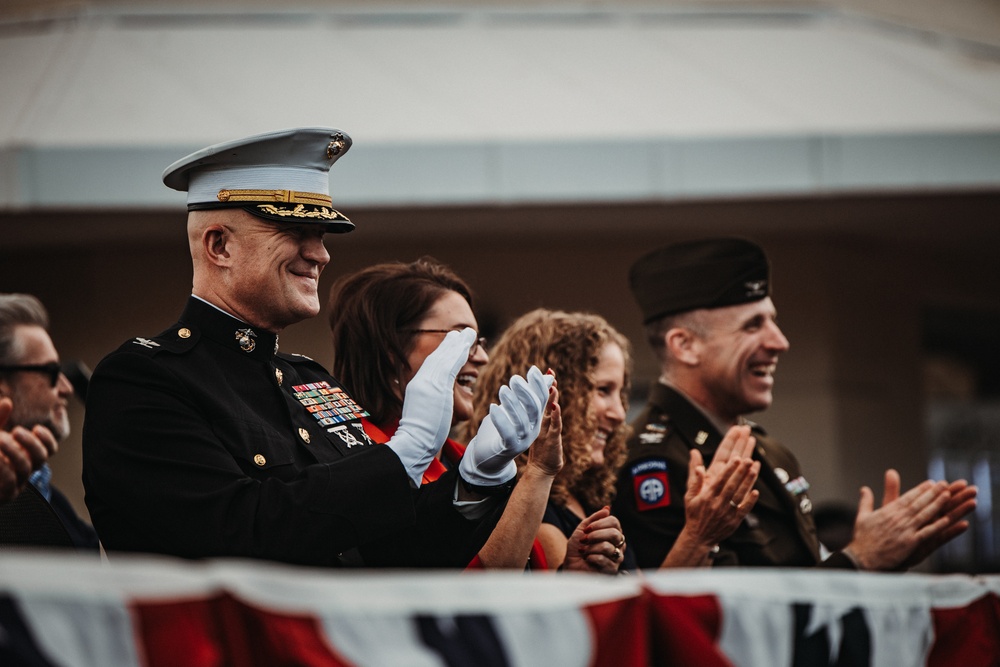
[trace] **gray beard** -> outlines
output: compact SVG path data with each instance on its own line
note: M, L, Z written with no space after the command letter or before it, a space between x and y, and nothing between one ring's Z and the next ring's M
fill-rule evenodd
M16 401L14 408L7 425L8 430L16 426L21 426L26 429L31 430L34 426L39 425L46 427L52 434L57 442L61 442L69 435L69 422L68 415L65 415L60 424L56 424L51 418L51 414L41 415L21 415L17 409Z

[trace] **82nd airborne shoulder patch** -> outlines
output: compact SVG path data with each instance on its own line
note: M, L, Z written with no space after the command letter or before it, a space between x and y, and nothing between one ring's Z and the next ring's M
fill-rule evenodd
M645 511L670 506L670 494L666 460L661 458L642 460L632 465L630 469L635 494L636 506L639 511Z

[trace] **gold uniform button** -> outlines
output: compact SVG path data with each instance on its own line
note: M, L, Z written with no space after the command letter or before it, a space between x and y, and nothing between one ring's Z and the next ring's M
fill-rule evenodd
M304 442L308 444L310 441L310 436L308 431L304 428L299 428L298 434Z
M275 368L275 374L276 380L279 386L281 386L283 381L283 372L279 369Z
M190 338L192 334L191 333L190 329L186 328L182 328L178 330L177 334L180 338L185 339Z
M253 459L255 464L262 467L266 464L266 458L260 454L256 454Z

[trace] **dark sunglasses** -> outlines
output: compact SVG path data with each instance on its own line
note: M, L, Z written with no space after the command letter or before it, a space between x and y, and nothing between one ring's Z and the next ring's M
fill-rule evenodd
M45 364L27 365L0 365L0 372L37 372L49 375L50 386L54 388L58 383L62 370L59 362L50 362Z
M485 351L486 351L488 340L484 337L477 337L469 352L469 360L471 360L476 354L480 347ZM457 329L405 329L401 332L408 333L434 333L447 334L453 331L457 331Z

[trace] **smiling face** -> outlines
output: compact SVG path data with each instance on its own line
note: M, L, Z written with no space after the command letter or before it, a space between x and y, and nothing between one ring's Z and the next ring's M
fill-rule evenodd
M740 416L767 408L771 405L775 371L779 355L789 349L789 343L777 325L775 307L769 297L759 301L704 311L705 330L702 336L695 336L694 348L697 358L695 386L684 388L692 397L710 411L730 423L735 422Z
M33 371L20 371L12 373L0 383L0 393L11 398L13 402L13 410L5 427L8 431L12 426L22 426L29 429L38 424L45 425L60 442L69 435L68 401L73 392L73 387L65 375L60 374L54 388L51 383L49 375ZM59 361L59 357L47 332L41 326L22 325L15 328L15 336L22 355L16 365L39 365Z
M242 211L234 211L225 247L231 260L224 280L225 292L222 296L232 313L249 324L276 332L290 325L317 315L320 310L318 291L319 276L331 258L323 243L325 229L322 225L266 222Z
M469 303L461 294L449 290L436 300L426 316L415 325L412 329L429 329L446 331L459 330L469 327L478 331L478 325ZM475 387L481 368L488 362L489 358L484 348L476 344L471 357L459 371L454 388L454 401L453 424L465 421L473 416L473 396ZM405 386L415 374L429 354L437 348L446 334L435 332L418 332L413 334L413 345L406 359L409 371L400 383L401 391L405 391Z
M590 398L589 411L596 423L592 446L592 467L598 468L604 465L604 452L608 441L614 431L624 422L626 414L622 399L622 393L625 381L625 359L621 347L615 343L607 343L598 354L598 361L591 376L593 387Z

